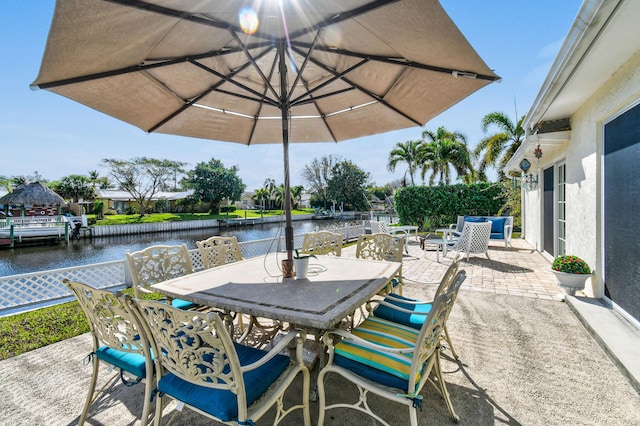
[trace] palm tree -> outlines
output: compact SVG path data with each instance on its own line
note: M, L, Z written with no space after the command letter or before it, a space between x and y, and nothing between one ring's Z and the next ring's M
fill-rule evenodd
M89 180L92 184L92 188L93 186L94 190L99 179L99 172L96 170L92 170L88 172L88 176Z
M269 208L273 207L272 206L272 201L274 198L276 187L277 187L274 179L270 178L266 178L264 184L264 189L266 189L269 195L268 198L269 204Z
M455 169L459 178L465 180L469 175L473 176L473 168L471 162L471 157L467 145L466 136L459 132L452 132L441 126L435 132L428 130L424 130L422 134L423 138L428 141L420 148L420 154L422 161L421 177L424 179L426 174L430 171L429 185L433 185L437 177L439 180L439 184L450 184L451 180L451 166Z
M486 182L486 169L489 167L494 167L498 169L500 180L504 180L503 168L523 142L525 132L522 126L525 116L522 116L515 125L506 114L501 112L493 112L484 116L481 123L483 132L486 133L491 125L497 126L501 131L482 139L472 152L473 158L479 159L478 168L478 178Z
M269 198L269 191L265 188L261 188L257 190L256 189L255 193L252 198L261 206L264 211L265 208L265 202L270 199Z
M284 210L285 198L285 191L284 184L281 184L281 185L274 188L273 193L273 194L276 204L280 206L281 207L279 208Z
M395 147L389 154L388 163L387 167L389 171L393 172L399 163L406 163L408 167L405 173L409 173L411 180L411 185L415 186L414 177L415 172L417 171L420 165L420 148L424 142L423 140L418 140L416 141L398 142Z
M301 201L302 196L304 192L304 186L300 185L298 185L291 188L291 195L292 199L296 201L296 208L299 208Z

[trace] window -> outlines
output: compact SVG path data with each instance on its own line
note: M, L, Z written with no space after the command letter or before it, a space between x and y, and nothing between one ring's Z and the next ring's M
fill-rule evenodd
M566 254L566 165L563 164L558 165L557 174L558 178L557 187L558 200L557 201L557 255L561 256Z

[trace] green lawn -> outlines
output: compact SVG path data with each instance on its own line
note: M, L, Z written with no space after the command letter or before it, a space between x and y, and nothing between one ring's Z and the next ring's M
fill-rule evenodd
M134 223L149 223L179 221L198 220L207 220L216 219L221 220L242 218L256 218L276 216L282 215L282 210L268 210L261 212L258 210L238 210L234 212L211 215L207 213L160 213L148 214L140 218L138 214L126 215L127 214L109 215L105 215L103 220L96 220L96 226L129 224ZM313 213L313 209L293 209L292 215L301 214L309 214ZM88 219L95 219L95 215L89 213Z

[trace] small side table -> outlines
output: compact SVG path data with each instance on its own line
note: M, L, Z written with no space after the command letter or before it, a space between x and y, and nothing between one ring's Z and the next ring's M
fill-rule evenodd
M420 239L421 248L425 251L425 257L426 255L427 244L431 244L436 245L436 251L437 261L439 264L440 251L441 249L443 253L443 257L446 257L448 244L451 244L452 241L450 239L440 238L426 238L426 236L421 236Z

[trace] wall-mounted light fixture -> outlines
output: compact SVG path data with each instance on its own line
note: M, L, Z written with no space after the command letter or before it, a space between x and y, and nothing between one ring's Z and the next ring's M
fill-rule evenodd
M538 183L538 174L527 173L531 167L531 163L527 159L523 159L520 163L519 166L522 171L521 181L522 183L522 188L526 190L536 190Z

